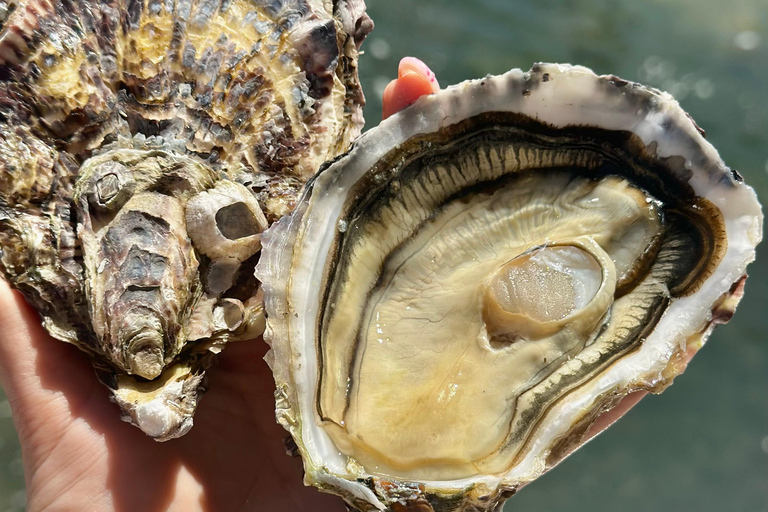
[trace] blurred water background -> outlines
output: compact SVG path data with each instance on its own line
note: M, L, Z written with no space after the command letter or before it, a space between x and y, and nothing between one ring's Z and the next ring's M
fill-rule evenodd
M527 69L536 61L567 62L588 66L600 74L614 74L671 92L697 121L728 164L739 171L757 192L763 204L768 204L768 3L764 0L438 0L366 0L377 27L366 42L359 69L369 103L365 109L369 127L379 123L383 88L396 74L398 60L405 55L417 56L431 66L443 86L517 67ZM645 399L627 417L508 502L506 512L588 512L620 510L626 512L759 512L768 510L768 272L768 243L759 249L740 309L731 324L718 328L688 370L662 396ZM0 512L24 510L24 493L20 453L7 402L0 391Z

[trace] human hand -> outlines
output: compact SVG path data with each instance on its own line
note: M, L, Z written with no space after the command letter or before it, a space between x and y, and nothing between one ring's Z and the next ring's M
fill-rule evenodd
M260 340L233 343L220 355L218 366L209 371L210 389L200 403L192 430L182 438L159 444L119 418L119 408L108 400L109 391L99 383L87 357L76 348L51 338L41 326L39 317L17 292L0 280L0 383L6 391L21 443L29 510L134 511L223 511L340 512L345 510L342 500L303 486L301 460L286 456L283 439L287 434L274 420L274 381L263 359L267 346Z

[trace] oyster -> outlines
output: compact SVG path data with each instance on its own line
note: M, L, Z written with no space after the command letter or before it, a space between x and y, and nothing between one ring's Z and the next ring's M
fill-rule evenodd
M357 139L349 153L322 169L311 182L295 211L272 226L262 237L263 251L256 273L265 290L270 364L276 377L277 419L292 435L304 460L307 483L337 494L358 510L427 511L495 510L521 486L541 475L582 443L594 421L632 391L660 392L668 386L716 325L729 319L740 298L746 269L762 236L762 214L754 191L722 161L695 124L668 94L580 67L540 63L531 70L466 82L422 99Z
M189 429L212 357L229 341L257 337L265 328L261 292L252 272L261 250L261 233L272 221L290 210L303 183L323 162L344 151L361 130L363 97L358 83L356 63L359 45L372 26L361 0L283 0L74 1L3 1L0 43L0 270L40 312L50 334L89 353L102 381L109 386L126 419L160 441L181 435Z

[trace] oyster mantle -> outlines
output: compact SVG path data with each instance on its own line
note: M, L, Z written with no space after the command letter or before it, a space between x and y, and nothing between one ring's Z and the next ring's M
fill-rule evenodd
M252 271L259 256L261 231L292 208L301 187L323 162L344 151L361 130L363 97L357 78L357 49L372 27L361 0L260 2L255 0L57 2L11 1L9 13L0 23L0 271L38 310L49 333L90 353L100 378L110 389L125 418L159 441L181 436L191 427L194 410L205 386L204 373L227 341L256 338L265 328L261 293Z
M714 326L730 318L741 294L746 269L762 236L762 214L754 191L726 166L689 117L668 94L610 76L598 77L587 68L539 63L532 69L463 83L422 99L357 139L349 153L326 167L310 182L297 209L267 230L257 274L264 284L270 361L276 379L278 420L291 433L303 457L308 483L339 495L359 510L496 510L516 489L541 475L582 443L596 418L633 391L661 392L684 367L688 357L701 347Z

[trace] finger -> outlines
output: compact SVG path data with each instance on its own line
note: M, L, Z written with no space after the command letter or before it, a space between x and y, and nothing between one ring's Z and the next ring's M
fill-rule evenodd
M643 398L650 393L647 391L639 391L629 394L622 399L617 406L598 417L590 427L582 442L585 443L590 439L603 431L612 425L633 408ZM677 365L676 374L681 374L685 369L692 358L697 352L699 347L690 347L675 365Z
M400 62L398 68L398 78L401 78L408 74L413 73L420 75L427 79L431 83L432 92L435 92L439 91L439 85L434 73L424 62L417 58L413 57L404 57Z
M383 120L412 104L421 96L431 94L441 90L434 74L426 64L413 57L406 57L401 60L398 70L398 78L389 83L384 92L382 100L383 110Z
M630 394L623 398L616 407L598 417L590 427L582 442L585 443L593 437L597 435L615 423L642 399L649 393L646 391L639 391Z
M646 396L650 393L646 390L640 390L628 394L621 399L607 411L599 415L589 426L579 441L571 446L566 450L558 454L557 458L551 461L550 467L554 467L557 463L585 444L590 440L611 426L626 414ZM674 363L676 366L675 374L680 375L684 370L687 365L700 347L691 347Z

